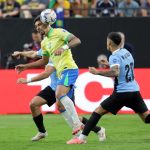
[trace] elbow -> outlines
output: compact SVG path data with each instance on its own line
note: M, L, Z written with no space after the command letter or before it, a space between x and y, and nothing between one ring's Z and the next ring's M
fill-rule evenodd
M119 75L119 71L115 71L114 73L114 77L118 77Z
M81 40L79 38L75 39L77 40L77 44L80 45L81 44Z

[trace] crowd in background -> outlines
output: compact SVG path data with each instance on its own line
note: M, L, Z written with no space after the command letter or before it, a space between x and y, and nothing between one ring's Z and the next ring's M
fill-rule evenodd
M0 0L0 17L3 18L14 17L27 18L31 18L37 16L41 11L42 10L46 8L50 8L55 9L56 13L57 13L58 17L92 17L111 16L109 17L119 16L123 17L123 16L127 17L138 16L149 16L150 14L150 0Z

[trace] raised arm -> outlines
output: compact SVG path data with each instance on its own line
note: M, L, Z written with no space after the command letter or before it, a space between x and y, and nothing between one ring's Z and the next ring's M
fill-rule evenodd
M71 33L68 37L68 44L67 44L69 48L71 48L75 47L80 44L81 44L81 40L77 37L72 34Z

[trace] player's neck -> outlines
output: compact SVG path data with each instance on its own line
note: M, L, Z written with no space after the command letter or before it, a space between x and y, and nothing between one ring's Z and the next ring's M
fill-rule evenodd
M121 48L118 46L116 47L112 47L111 51L112 53L118 50L119 49Z

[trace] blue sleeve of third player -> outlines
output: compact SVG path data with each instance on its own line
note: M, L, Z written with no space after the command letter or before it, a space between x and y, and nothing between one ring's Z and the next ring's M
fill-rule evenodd
M110 68L115 65L116 65L120 66L121 64L120 58L115 55L111 55L109 58L109 62Z
M41 56L42 58L42 49L39 49L37 52L37 56Z

